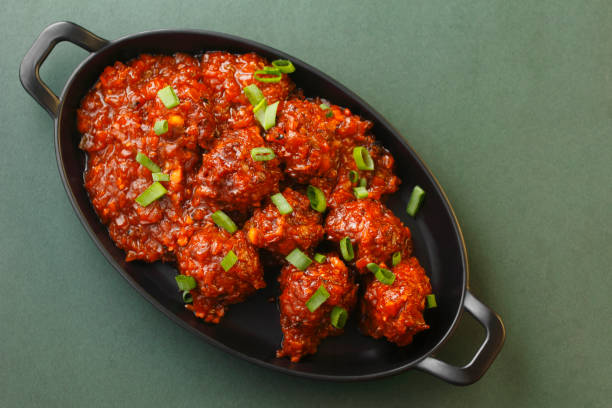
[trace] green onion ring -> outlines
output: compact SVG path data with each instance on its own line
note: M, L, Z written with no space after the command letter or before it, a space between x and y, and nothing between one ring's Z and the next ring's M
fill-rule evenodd
M153 183L134 200L142 206L145 207L149 205L153 202L164 196L167 192L167 191L162 184L157 181Z
M174 277L176 278L175 279L179 290L183 291L187 291L192 290L196 288L196 279L191 276L182 275L178 275Z
M295 68L291 61L282 59L279 59L272 62L272 66L276 68L281 72L287 74L295 72Z
M335 305L331 312L330 317L331 323L335 328L342 329L345 325L348 318L348 312L343 308Z
M274 151L271 149L267 147L259 147L251 149L251 156L254 161L268 161L273 159L276 157Z
M224 229L231 234L237 231L238 228L231 218L221 210L219 210L211 214L211 218L216 225Z
M293 209L282 193L273 194L270 198L272 202L277 208L280 214L284 215L293 212Z
M311 205L311 208L316 211L322 213L326 210L327 206L326 202L326 198L323 192L318 188L314 186L310 185L307 188L306 193Z
M317 310L330 296L329 292L327 291L325 287L321 284L318 288L308 300L306 303L306 306L311 313Z
M305 270L313 261L307 256L299 249L295 248L292 252L287 255L285 259L299 270Z
M235 254L233 250L230 250L221 261L220 263L222 267L226 272L230 270L236 263L238 259L237 255Z
M374 163L368 151L365 147L361 146L356 146L353 150L353 157L358 169L361 170L367 170L369 171L374 170Z
M350 261L354 259L354 252L352 244L348 236L340 240L340 249L342 256L346 261Z

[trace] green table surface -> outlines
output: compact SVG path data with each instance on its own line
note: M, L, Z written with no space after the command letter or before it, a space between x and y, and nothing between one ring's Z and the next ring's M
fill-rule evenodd
M24 1L6 3L0 15L0 76L2 86L0 160L0 407L169 406L303 406L524 407L528 406L609 407L612 402L612 300L612 1L576 1L439 0L383 2L162 1L132 2ZM424 158L447 192L464 230L471 266L470 286L475 295L501 315L508 331L504 348L485 376L470 387L456 387L416 370L378 381L337 384L297 378L255 366L218 350L173 323L133 290L98 251L75 216L61 183L54 156L52 119L21 89L17 71L23 56L45 25L62 20L74 21L107 39L158 28L189 28L222 31L265 43L307 61L352 89L383 114ZM42 76L57 93L87 52L62 42L43 65ZM457 365L469 361L485 334L470 317L464 317L459 330L438 356Z

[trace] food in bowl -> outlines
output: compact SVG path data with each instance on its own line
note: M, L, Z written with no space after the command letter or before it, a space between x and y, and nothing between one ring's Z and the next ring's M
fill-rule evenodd
M284 339L277 355L296 361L314 352L326 336L341 334L349 317L358 318L363 332L376 338L383 337L404 347L416 333L428 328L422 313L431 290L428 277L413 256L410 230L383 204L386 197L398 190L400 180L393 172L394 158L373 139L370 122L320 98L306 98L290 79L293 65L287 60L268 61L253 53L238 55L222 52L208 52L198 57L179 53L172 56L145 55L107 67L80 104L77 120L81 148L88 154L84 182L94 208L116 245L126 252L126 261L174 262L178 270L177 283L189 310L208 323L219 323L229 308L265 286L264 265L280 267L280 316Z

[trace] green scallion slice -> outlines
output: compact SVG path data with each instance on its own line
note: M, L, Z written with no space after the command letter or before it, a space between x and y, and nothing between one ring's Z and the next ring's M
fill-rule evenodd
M348 318L348 314L347 310L343 308L335 305L331 312L330 317L331 323L335 328L342 329L346 323Z
M267 106L265 110L263 128L266 130L268 130L276 124L276 117L277 109L279 102L276 102L272 104Z
M154 125L153 129L156 135L161 135L167 132L168 130L168 121L166 120L157 120Z
M358 146L353 148L353 157L358 169L361 170L374 170L374 163L368 151L364 146Z
M414 217L419 209L423 201L425 195L425 191L418 185L414 187L407 205L406 211L410 216Z
M235 254L233 250L230 250L221 261L220 263L222 267L226 272L230 270L236 263L238 259L237 255Z
M394 266L398 265L401 262L402 256L400 251L393 253L392 258L392 265Z
M163 185L158 182L154 182L134 200L142 206L145 207L149 205L153 202L164 196L167 192Z
M237 231L237 227L230 217L222 211L219 210L211 214L211 218L216 225L224 229L231 234Z
M287 255L285 259L294 266L298 269L305 270L313 262L310 258L300 250L296 248Z
M318 288L308 300L306 303L306 306L311 313L315 311L330 297L329 293L323 285L320 285Z
M306 193L311 205L311 208L318 212L323 213L326 209L327 205L326 202L326 198L323 192L318 188L314 186L310 185L307 188Z
M324 263L326 260L326 256L322 254L318 253L316 253L313 258L318 263Z
M326 117L328 118L330 118L334 115L332 110L331 109L326 113Z
M190 292L191 291L183 291L182 296L184 303L191 303L193 302L193 298Z
M353 188L354 194L357 199L363 199L368 197L368 192L366 188L361 186L359 186Z
M255 71L253 76L255 80L265 83L276 83L280 82L282 78L282 74L277 68L275 73L270 67L265 67L264 69Z
M395 280L395 274L391 271L387 269L379 267L377 271L374 274L377 280L384 284L391 285Z
M136 161L148 169L152 172L161 172L161 168L145 155L145 154L138 152L136 156Z
M282 194L283 193L279 193L272 195L270 198L272 202L277 208L279 212L283 215L291 213L293 209L289 203Z
M322 103L319 105L322 110L325 110L330 109L330 106L324 103Z
M367 182L366 178L361 178L359 181L359 186L362 187L367 187Z
M157 95L167 109L173 108L179 105L180 101L173 88L170 85L165 87L158 91Z
M430 294L426 296L426 308L428 309L437 307L437 303L436 298L434 294Z
M182 275L178 275L174 277L176 278L175 279L179 290L183 291L187 291L192 290L196 288L196 282L195 278L191 276Z
M272 62L272 66L276 68L281 72L287 74L295 72L295 68L291 61L282 59L280 59Z
M259 147L251 149L251 156L254 161L268 161L273 159L276 157L274 152L272 149L265 147Z
M352 244L348 236L340 240L340 249L342 257L347 261L350 261L354 259L354 252Z
M358 182L359 178L358 172L353 170L352 170L350 171L349 172L349 179L352 184L354 184Z
M253 111L255 117L262 127L264 126L265 117L265 113L267 105L267 103L266 99L262 99L258 104L254 106Z
M166 181L164 182L170 181L170 175L160 172L154 172L153 174L152 172L152 177L153 181Z
M249 85L244 88L243 87L243 91L247 97L252 106L257 106L262 100L266 100L261 90L254 84Z
M380 268L380 266L378 264L374 263L368 263L366 266L369 271L373 273L376 273Z

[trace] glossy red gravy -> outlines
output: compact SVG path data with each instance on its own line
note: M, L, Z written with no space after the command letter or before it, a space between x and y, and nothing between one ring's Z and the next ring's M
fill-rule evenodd
M282 292L279 298L284 341L278 353L295 361L314 352L322 338L343 333L331 325L329 314L335 305L356 313L358 284L365 285L365 296L361 300L361 326L364 333L406 345L415 333L428 327L422 317L425 296L432 291L427 276L412 254L410 231L379 200L396 191L400 182L393 172L394 158L369 134L371 124L343 108L317 98L305 99L286 73L278 83L261 83L252 74L269 63L257 54L236 55L223 52L210 52L198 57L182 54L171 56L142 55L126 63L118 62L106 68L90 92L83 98L78 114L78 129L82 136L80 147L89 154L84 183L95 210L117 246L126 252L126 260L175 262L180 273L196 278L197 286L192 292L193 303L186 306L206 322L219 323L231 304L243 301L252 293L265 286L262 263L284 265L279 278ZM337 242L348 235L356 251L355 261L344 262L334 250L326 250L327 259L323 264L313 263L303 272L283 260L295 247L312 256L317 249L337 247ZM162 183L169 193L144 208L134 201L151 183L151 172L134 159L138 152L144 153L171 178ZM256 83L270 104L279 101L275 126L265 132L255 119L252 107L243 92L243 87ZM395 284L386 286L368 276L367 262L390 265L392 252L401 251L404 261L393 269L397 277ZM321 189L327 198L328 213L313 211L304 191L309 183ZM213 224L209 215L218 209L225 212L242 228L232 235ZM376 165L373 171L359 171L351 154L355 146L365 146ZM348 172L355 171L367 182L368 198L356 201ZM321 284L331 293L329 299L313 313L304 305ZM170 84L181 102L176 108L167 109L157 96L157 92ZM281 216L269 196L281 191L294 210ZM270 147L277 156L271 161L253 161L250 152L254 147ZM238 262L226 272L219 262L232 249L238 256ZM152 130L156 120L167 119L170 130L159 136Z

